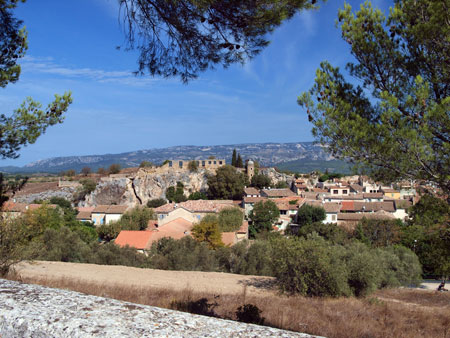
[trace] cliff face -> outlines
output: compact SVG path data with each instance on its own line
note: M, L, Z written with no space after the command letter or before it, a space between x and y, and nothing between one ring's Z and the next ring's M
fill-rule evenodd
M289 175L282 173L277 172L274 168L263 168L259 170L260 173L265 175L269 177L272 181L274 185L280 182L287 182L290 186L293 181L295 181L295 177L293 175Z
M193 192L207 190L207 174L213 172L201 169L196 172L192 172L185 170L165 170L162 168L151 168L153 169L142 168L135 174L127 176L116 175L102 180L94 191L86 197L85 201L81 202L82 206L92 206L102 204L114 204L127 205L132 207L138 205L145 205L149 200L157 198L165 198L165 192L168 187L172 186L176 186L177 182L183 183L186 197Z

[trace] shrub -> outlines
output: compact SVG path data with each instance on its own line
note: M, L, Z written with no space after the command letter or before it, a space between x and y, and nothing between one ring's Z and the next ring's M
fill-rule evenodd
M278 208L276 204L270 200L265 201L256 202L251 213L250 211L249 218L251 219L252 223L249 228L250 236L255 237L259 233L272 231L273 224L278 220L280 213Z
M148 201L147 203L147 207L152 208L157 208L163 205L167 204L167 200L166 200L163 198L159 198L157 199L153 199Z
M214 310L214 308L219 304L216 302L212 303L208 303L208 298L201 298L195 301L189 299L184 301L171 301L170 308L177 310L191 313L201 315L212 317L218 317Z
M197 161L193 160L188 163L188 167L189 171L193 172L197 172L198 170L198 165Z
M240 305L235 313L238 321L242 322L255 324L259 325L263 325L264 324L265 318L260 316L262 312L256 305L250 304L245 304L241 306Z
M307 296L347 296L352 293L347 282L347 269L342 259L338 259L341 255L342 247L331 246L318 236L310 239L283 239L279 241L276 248L277 254L274 260L274 272L280 287L284 291L292 293L298 293Z
M117 174L119 173L121 169L121 165L119 164L112 164L109 166L108 173L111 174Z
M318 222L321 222L326 219L326 216L324 208L320 207L315 207L307 204L303 204L299 209L297 215L297 223L301 226Z
M243 212L238 208L234 207L232 208L226 208L221 210L218 215L218 220L219 228L221 232L230 232L238 230L242 226L243 218Z

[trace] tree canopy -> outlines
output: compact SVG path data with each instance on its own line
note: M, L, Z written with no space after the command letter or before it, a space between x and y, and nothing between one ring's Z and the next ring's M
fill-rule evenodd
M236 169L230 165L226 165L217 169L216 175L209 175L207 180L208 186L208 196L212 199L234 199L236 200L242 197L244 188L248 181L248 179L246 175L237 171Z
M249 228L249 231L252 237L259 233L264 232L271 232L274 224L278 219L280 214L279 210L276 204L270 200L265 201L256 202L251 213L250 211L249 218L251 219L252 223Z
M234 63L243 63L257 55L262 49L268 45L267 34L271 32L285 21L291 18L300 10L313 8L317 0L285 0L281 1L267 0L250 1L244 0L223 1L209 0L176 0L172 1L160 0L120 0L121 12L121 18L126 32L127 48L139 50L140 54L137 73L168 77L179 76L184 83L197 77L198 73L219 64L226 67Z
M357 12L353 13L349 4L339 11L338 24L342 31L342 37L350 46L352 54L356 60L347 64L347 71L362 85L354 85L344 77L339 69L324 61L316 73L315 83L311 90L298 98L298 103L305 108L310 120L314 124L313 135L336 157L349 160L359 168L368 169L374 178L386 181L405 179L422 180L437 184L448 197L450 190L449 174L450 170L450 97L450 29L448 1L444 0L432 1L428 0L406 1L396 0L387 17L378 9L374 9L369 1L365 2Z

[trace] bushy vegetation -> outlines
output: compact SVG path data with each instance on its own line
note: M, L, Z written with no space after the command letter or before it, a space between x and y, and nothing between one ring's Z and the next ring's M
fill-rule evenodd
M188 236L178 240L164 238L153 244L147 257L130 247L121 248L112 242L99 243L93 225L76 221L71 205L65 201L52 199L60 207L54 208L44 203L41 208L27 212L21 217L1 223L0 235L2 255L1 271L4 275L11 265L22 259L33 259L131 266L175 270L217 271L253 275L274 276L280 289L288 293L295 293L308 296L366 296L377 289L417 283L421 275L421 264L413 251L401 245L402 240L390 234L396 232L396 226L403 230L409 226L363 221L353 233L346 232L335 225L320 222L321 217L305 217L306 221L300 228L296 236L284 236L278 233L262 232L251 242L243 241L229 248L222 245L220 235L221 221L228 226L227 230L236 229L243 216L232 209L226 209L217 216L205 217L192 231L193 237ZM150 208L140 207L127 212L119 221L97 228L98 236L106 241L111 240L123 229L143 229L153 215ZM308 210L307 215L316 215Z
M100 239L108 242L114 240L122 230L145 230L148 226L148 222L155 217L154 213L152 209L147 207L138 206L124 213L118 221L114 221L97 227L97 234Z
M184 194L184 186L182 182L177 182L176 187L172 186L167 188L165 194L167 199L172 202L178 203L183 202L187 200L187 198Z
M248 183L248 178L245 174L240 172L234 167L230 165L226 165L217 169L216 174L214 175L209 175L207 179L208 189L208 197L211 199L230 199L237 200L242 198L244 192L244 188Z

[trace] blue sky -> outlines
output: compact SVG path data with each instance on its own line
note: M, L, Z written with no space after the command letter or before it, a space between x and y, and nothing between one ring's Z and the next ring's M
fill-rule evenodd
M318 10L303 12L281 26L270 37L271 45L245 66L235 65L227 69L220 68L200 74L198 79L184 86L178 79L135 77L131 72L137 69L137 54L115 49L125 42L118 18L117 0L29 0L14 11L17 17L23 20L28 31L29 47L26 58L21 61L22 75L18 82L0 91L0 102L4 112L11 112L18 107L25 97L30 96L46 105L53 100L53 94L71 90L74 100L63 124L52 127L33 144L23 148L19 159L2 161L1 165L22 165L37 160L51 157L113 153L178 145L210 145L239 143L312 141L311 126L305 113L296 103L297 96L312 86L316 69L324 59L343 68L351 58L348 47L340 38L340 31L334 26L338 8L343 7L344 0L330 0ZM392 3L387 0L373 1L375 6L385 8ZM363 1L348 1L355 9Z

